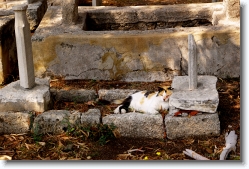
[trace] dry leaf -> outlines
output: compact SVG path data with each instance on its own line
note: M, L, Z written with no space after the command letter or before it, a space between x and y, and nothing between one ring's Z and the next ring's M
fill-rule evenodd
M198 140L198 144L199 144L203 146L209 146L211 144L210 140L204 141L202 141Z
M89 101L84 104L91 106L95 106L95 101Z
M0 160L12 160L12 157L11 157L7 155L0 155Z
M206 148L206 151L210 154L214 153L213 152L213 150L209 148Z
M134 155L128 154L118 154L117 156L118 160L126 160L130 157L134 157Z
M121 135L118 130L117 128L113 130L112 133L114 134L115 138L120 138L121 136Z
M38 142L39 145L44 146L45 146L46 143L44 142Z
M60 150L60 148L64 147L64 146L59 139L58 143L58 147Z

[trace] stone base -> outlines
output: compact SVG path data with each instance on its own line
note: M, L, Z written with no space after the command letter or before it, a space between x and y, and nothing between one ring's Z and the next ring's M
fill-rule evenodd
M162 116L160 115L152 115L137 113L135 113L131 112L133 113L119 114L114 114L103 117L102 120L103 124L112 124L112 123L117 127L119 132L122 137L143 138L158 138L163 139L164 134L164 130L162 121Z
M0 90L0 112L15 111L32 111L43 112L47 110L48 110L49 106L51 99L50 101L49 80L47 79L40 79L36 78L35 80L36 86L31 89L25 89L20 87L20 81L13 82L6 86Z
M174 87L174 91L170 98L169 103L170 101L170 105L179 109L188 110L195 110L203 112L214 113L216 112L218 105L219 101L218 92L216 88L217 77L213 76L198 76L198 80L197 89L190 91L189 88L189 77L187 76L177 76L173 79L172 84L173 89ZM172 114L172 112L169 113Z
M168 115L165 117L165 121L167 137L170 139L182 138L192 136L216 136L220 135L220 123L219 118L217 113L213 113L213 114L206 113L206 114L188 117L176 117Z
M30 130L30 126L32 119L32 113L28 112L0 112L0 134L11 134L16 133L14 134L26 133Z

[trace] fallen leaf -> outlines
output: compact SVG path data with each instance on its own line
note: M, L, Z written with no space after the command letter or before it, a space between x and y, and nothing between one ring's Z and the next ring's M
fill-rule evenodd
M213 150L209 148L206 148L206 151L210 154L214 153L213 152Z
M65 146L61 143L60 139L58 142L58 148L60 149Z
M0 160L12 160L12 157L11 157L7 155L0 155Z
M44 142L38 142L39 145L44 146L45 146L46 143Z

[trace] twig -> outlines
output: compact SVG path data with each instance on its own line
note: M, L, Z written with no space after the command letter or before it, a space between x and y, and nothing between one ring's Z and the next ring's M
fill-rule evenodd
M189 149L186 149L186 151L183 151L183 153L195 159L196 160L210 160L204 157Z
M136 149L132 149L127 151L130 155L130 153L135 151L144 152L145 150Z

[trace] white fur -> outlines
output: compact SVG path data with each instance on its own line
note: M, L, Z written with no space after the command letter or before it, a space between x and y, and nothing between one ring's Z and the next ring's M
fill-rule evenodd
M131 95L132 97L132 99L129 108L130 109L134 111L136 111L148 114L159 114L159 111L162 110L168 110L169 107L169 103L167 95L165 91L164 92L162 96L160 95L157 96L158 92L154 92L156 93L152 96L150 97L145 97L144 94L146 92L141 92L143 91L139 92L138 92ZM115 114L119 114L120 113L119 110L120 104L114 111ZM126 111L125 109L121 109L121 113L126 113Z

